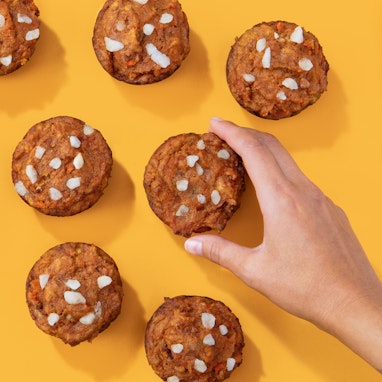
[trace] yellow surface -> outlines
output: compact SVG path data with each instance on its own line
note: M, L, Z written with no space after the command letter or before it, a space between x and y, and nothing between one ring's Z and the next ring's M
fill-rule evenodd
M168 137L183 132L206 132L209 117L216 115L275 134L291 152L302 169L332 198L345 209L378 274L382 274L381 244L382 186L381 166L382 160L382 69L381 24L382 4L379 0L364 0L355 6L343 1L322 0L318 2L296 1L211 0L207 1L183 0L182 4L190 22L192 51L180 70L171 77L157 84L138 87L116 81L103 70L96 59L91 42L94 22L104 0L70 0L64 1L36 0L41 13L41 37L32 60L17 72L0 79L0 170L1 242L0 295L1 381L102 381L160 381L146 361L143 343L145 322L166 296L189 294L205 295L224 301L241 320L246 340L243 365L230 377L232 382L259 382L300 381L319 382L380 381L381 377L364 362L334 339L307 323L285 313L226 271L202 259L190 256L183 249L183 239L175 236L154 215L148 205L142 185L144 168L154 149ZM328 90L316 104L297 116L282 121L266 121L253 116L241 109L231 96L225 81L225 61L234 38L256 23L280 19L292 21L305 27L319 38L330 65ZM11 180L11 156L16 145L31 126L37 122L58 115L72 115L102 131L113 151L115 162L111 182L101 200L91 209L75 217L59 218L44 216L23 203L14 190ZM45 250L64 241L93 242L111 255L118 263L124 282L125 300L120 317L91 344L85 343L73 348L39 331L29 316L24 295L25 280L30 267ZM222 235L246 245L257 245L261 240L261 219L252 188L248 187L241 207Z

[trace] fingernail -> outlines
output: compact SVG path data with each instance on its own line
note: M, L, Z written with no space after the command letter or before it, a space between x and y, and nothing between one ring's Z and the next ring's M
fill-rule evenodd
M219 117L215 116L214 116L209 120L219 122L223 121L223 119Z
M202 254L202 242L198 240L191 238L192 239L187 239L184 244L184 246L185 250L191 254L201 256Z

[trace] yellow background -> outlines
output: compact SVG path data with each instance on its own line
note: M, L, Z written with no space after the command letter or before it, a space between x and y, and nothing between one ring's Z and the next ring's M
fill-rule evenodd
M246 338L243 365L230 377L232 382L253 382L300 381L319 382L380 381L381 377L363 361L337 341L313 326L282 311L228 272L205 260L188 255L183 248L184 239L177 237L159 221L149 208L142 185L144 168L153 151L168 137L185 132L206 132L210 116L220 116L276 135L290 151L300 166L334 201L345 209L370 259L381 277L382 271L381 246L382 186L382 52L382 3L378 0L365 0L358 2L323 0L316 2L297 0L292 1L214 0L205 1L183 0L182 5L191 26L191 53L178 71L168 79L157 84L138 87L119 82L108 75L96 60L91 41L94 22L104 0L36 0L41 13L41 37L31 61L24 67L10 75L0 78L0 168L1 243L0 298L1 379L5 381L137 381L154 382L159 380L146 361L143 343L145 323L166 296L185 294L205 295L225 302L240 319ZM258 22L280 19L300 24L319 38L330 65L328 90L317 103L297 116L282 121L265 121L249 114L234 101L225 82L225 62L234 38ZM11 159L14 148L33 124L56 115L68 115L79 118L102 132L113 151L115 162L111 181L104 195L93 208L77 216L62 218L44 216L23 203L14 190L11 180ZM25 301L24 288L27 273L39 256L49 248L65 241L83 241L99 245L116 260L124 281L125 298L121 315L109 328L92 342L72 348L38 330L29 315ZM261 242L262 223L253 188L249 186L240 209L229 223L223 236L253 247Z

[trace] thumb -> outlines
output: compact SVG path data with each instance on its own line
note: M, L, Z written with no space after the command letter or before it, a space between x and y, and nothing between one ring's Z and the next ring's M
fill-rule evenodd
M200 236L195 236L189 239L187 239L184 245L186 251L192 254L204 257L215 263L216 263L228 269L246 282L246 266L249 256L252 251L250 248L244 247L230 241L219 236L213 235L202 235Z

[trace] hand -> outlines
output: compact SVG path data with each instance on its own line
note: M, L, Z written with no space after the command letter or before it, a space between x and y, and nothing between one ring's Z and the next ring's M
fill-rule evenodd
M323 329L336 336L375 367L382 370L382 286L367 258L344 212L304 175L288 152L274 136L251 129L243 128L214 117L210 123L210 130L228 143L242 158L249 176L254 185L264 221L263 243L254 248L247 248L214 235L195 236L185 241L185 248L188 252L205 257L229 269L247 284L261 293L288 312L310 321Z

